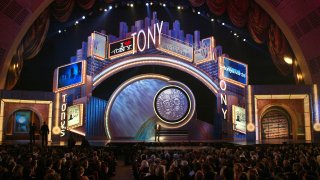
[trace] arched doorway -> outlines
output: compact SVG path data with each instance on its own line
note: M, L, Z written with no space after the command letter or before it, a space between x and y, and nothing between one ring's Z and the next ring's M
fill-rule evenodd
M20 109L15 111L9 116L9 117L7 121L5 133L6 137L6 140L28 140L29 138L29 131L30 125L31 123L35 123L36 129L36 139L38 139L39 135L39 130L41 125L39 115L38 117L37 113L30 109Z
M293 137L289 134L291 134L292 130L292 121L290 116L288 112L284 109L280 107L270 107L270 108L266 110L262 116L261 121L261 138L262 140L275 139L289 139Z

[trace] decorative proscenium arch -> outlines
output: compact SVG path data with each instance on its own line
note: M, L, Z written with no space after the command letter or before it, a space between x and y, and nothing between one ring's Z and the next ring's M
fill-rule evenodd
M219 88L211 78L210 78L204 73L195 67L189 64L179 60L177 60L170 58L158 56L146 56L142 57L138 57L124 60L113 64L102 71L93 78L93 89L94 89L101 83L113 75L121 71L134 67L149 65L156 65L170 67L180 70L187 73L191 75L202 82L204 84L216 95L218 94Z

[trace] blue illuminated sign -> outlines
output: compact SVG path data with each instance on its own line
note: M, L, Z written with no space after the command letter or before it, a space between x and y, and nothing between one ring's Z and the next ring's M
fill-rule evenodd
M229 58L223 57L220 63L220 78L225 80L231 83L242 86L245 85L247 85L247 65L231 59Z

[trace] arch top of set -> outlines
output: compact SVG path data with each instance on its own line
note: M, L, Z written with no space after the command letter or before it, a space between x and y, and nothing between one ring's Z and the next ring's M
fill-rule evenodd
M152 65L156 65L170 67L187 73L194 77L204 84L216 95L218 94L219 90L219 86L206 74L205 73L189 63L176 59L170 57L160 56L140 56L142 57L137 57L127 58L114 63L114 64L110 65L93 77L93 89L95 89L101 83L105 80L121 71L135 67L141 66Z

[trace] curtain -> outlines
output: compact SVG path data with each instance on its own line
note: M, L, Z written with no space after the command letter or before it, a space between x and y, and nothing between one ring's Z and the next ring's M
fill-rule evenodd
M227 6L227 0L206 0L207 5L210 11L217 16L219 16L223 14L226 10Z
M205 0L189 0L189 1L193 7L198 7L202 6L205 2Z
M30 59L37 55L38 53L41 49L44 41L46 37L50 22L50 17L48 9L44 10L30 28L20 43L15 54L14 55L11 61L8 71L6 79L5 89L9 90L13 88L17 82L20 76L21 71L23 66L23 61L26 59Z
M271 20L267 13L260 8L257 4L253 3L252 4L249 14L248 23L248 29L252 37L255 42L261 44L265 42L268 37L268 32Z
M75 2L75 0L55 0L52 5L52 13L55 18L59 21L62 22L66 22L69 18L72 12Z
M274 64L275 64L277 68L282 74L286 76L290 74L292 71L292 66L286 63L283 58L285 57L283 56L289 56L293 58L293 54L291 53L290 48L287 41L285 37L277 25L271 23L269 31L269 35L268 48Z
M86 10L91 9L95 3L95 0L77 0L78 5L82 8Z
M243 27L246 25L248 18L249 1L250 0L230 0L228 6L228 14L231 21L236 27Z

